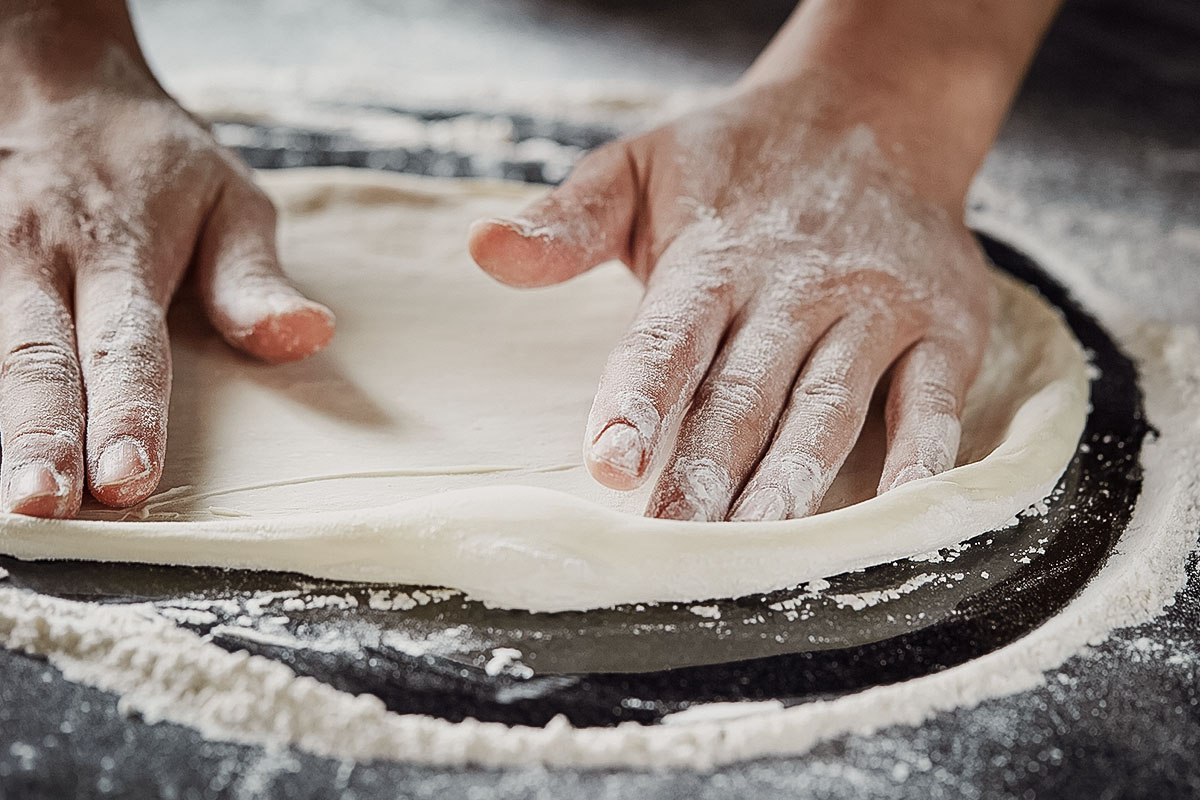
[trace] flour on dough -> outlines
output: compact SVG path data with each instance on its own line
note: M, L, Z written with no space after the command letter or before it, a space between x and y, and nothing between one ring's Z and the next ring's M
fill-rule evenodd
M953 544L1006 523L1016 513L1047 496L1073 455L1087 413L1088 381L1084 355L1056 312L1014 279L996 274L1000 306L983 369L968 398L958 468L873 498L882 458L882 431L873 422L833 488L822 513L808 519L763 523L674 522L641 517L648 491L614 493L593 482L581 463L582 431L606 354L633 315L642 287L614 263L558 287L519 292L499 285L474 268L464 249L469 221L515 210L537 192L529 187L323 169L264 173L261 179L282 210L281 245L286 265L304 289L336 310L340 329L331 350L304 363L269 368L238 357L214 336L187 297L171 312L175 371L167 465L160 492L137 509L118 511L91 506L74 522L0 516L0 551L24 558L68 558L285 570L326 578L453 587L489 604L546 611L652 601L690 601L763 592Z

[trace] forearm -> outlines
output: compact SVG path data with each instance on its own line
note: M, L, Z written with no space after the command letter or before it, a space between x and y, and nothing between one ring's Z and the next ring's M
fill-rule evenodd
M893 144L913 150L906 157L917 163L935 165L940 192L949 197L961 195L989 149L1036 50L1062 0L806 0L739 83L745 88L797 79L828 79L838 102L851 96L854 103L837 102L873 129L884 145Z

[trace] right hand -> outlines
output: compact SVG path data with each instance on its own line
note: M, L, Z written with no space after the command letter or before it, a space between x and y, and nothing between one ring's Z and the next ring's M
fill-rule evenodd
M215 329L233 346L270 363L301 359L325 347L333 332L333 314L305 297L284 277L276 258L274 209L247 169L159 87L119 18L109 36L95 18L80 20L58 11L15 15L0 26L0 338L0 503L4 511L46 517L71 517L79 510L86 486L101 503L123 507L142 501L156 489L163 466L172 367L164 314L190 265L204 304Z
M961 217L968 174L941 195L940 171L915 155L924 126L891 112L876 120L874 89L847 85L835 98L816 75L740 91L649 132L613 143L587 156L565 183L512 219L483 220L472 229L471 251L485 271L514 286L558 283L611 258L621 258L647 286L632 327L614 349L600 382L585 436L585 461L594 478L610 488L629 491L647 480L660 450L670 450L646 509L650 516L681 520L775 520L814 514L859 436L877 385L888 382L888 446L878 491L952 468L957 454L962 406L987 342L990 286L985 257ZM881 142L873 130L897 131Z

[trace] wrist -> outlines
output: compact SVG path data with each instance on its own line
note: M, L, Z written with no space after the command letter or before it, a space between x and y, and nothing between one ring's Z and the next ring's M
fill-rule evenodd
M845 126L864 125L871 129L888 156L936 186L934 193L944 202L958 205L995 137L1041 37L1059 0L989 0L968 4L955 0L807 0L738 84L742 90L768 83L792 84L799 92L817 82L828 96L827 113Z
M43 89L62 89L66 85L94 81L104 72L97 66L116 49L136 71L154 79L142 53L124 0L8 0L0 3L0 73L16 76L32 76Z

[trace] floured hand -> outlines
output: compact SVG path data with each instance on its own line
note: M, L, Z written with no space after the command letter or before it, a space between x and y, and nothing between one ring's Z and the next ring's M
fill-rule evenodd
M69 517L79 509L86 483L97 500L121 507L141 501L156 488L164 459L171 366L164 314L190 263L214 327L233 345L268 362L294 361L321 349L332 335L333 316L325 307L304 298L283 276L276 261L273 208L246 170L156 84L140 54L121 4L32 3L24 14L16 2L0 16L0 349L0 502L6 511L49 517Z
M631 490L646 481L660 452L665 458L647 513L673 519L781 519L814 513L860 432L876 385L887 384L888 451L879 491L953 467L963 400L982 356L988 330L989 284L983 255L962 220L962 201L969 175L955 181L924 155L930 150L902 124L873 124L882 113L865 100L859 104L817 76L757 85L646 134L611 144L587 156L565 184L515 218L481 221L472 228L471 252L491 275L514 286L539 286L563 281L609 259L621 259L647 286L632 327L610 356L588 423L585 450L590 472L606 486Z

